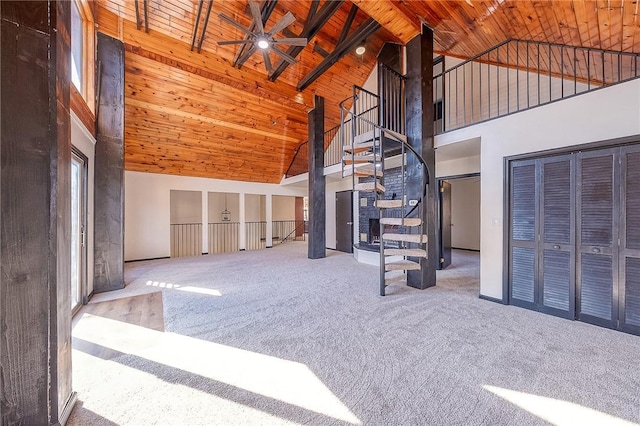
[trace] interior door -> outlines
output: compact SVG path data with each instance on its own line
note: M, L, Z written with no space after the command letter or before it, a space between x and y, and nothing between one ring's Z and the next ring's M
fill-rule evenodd
M538 201L536 160L524 160L511 163L510 176L510 229L509 300L510 304L536 309L536 282L538 266L537 246L538 222L536 218Z
M86 198L87 191L86 172L86 160L80 153L72 152L71 169L71 282L71 306L72 312L77 311L81 305L85 296L86 282Z
M575 206L573 199L575 192L573 175L574 162L571 155L565 155L539 160L540 210L539 216L540 228L540 234L538 248L538 276L539 288L537 289L536 302L540 310L557 315L573 319L575 315Z
M621 159L621 181L622 196L620 244L620 264L619 309L620 329L640 335L640 146L622 148Z
M578 319L607 327L616 327L618 318L618 262L617 255L618 231L618 221L616 217L616 205L619 205L619 184L616 174L616 166L619 156L619 148L580 153L578 157L577 174L577 219L578 223L577 242L578 253L577 264L577 305Z
M353 191L342 191L336 193L336 250L348 253L353 253Z
M452 225L451 220L451 184L446 181L440 181L439 200L440 229L439 230L439 258L438 269L443 269L449 266L452 260L452 246L451 229Z

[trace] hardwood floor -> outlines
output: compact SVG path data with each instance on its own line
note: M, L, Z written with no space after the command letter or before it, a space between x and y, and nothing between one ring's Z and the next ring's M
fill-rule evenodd
M162 291L95 303L90 303L82 308L74 318L74 326L81 319L84 314L89 314L148 328L158 331L164 331L163 298Z

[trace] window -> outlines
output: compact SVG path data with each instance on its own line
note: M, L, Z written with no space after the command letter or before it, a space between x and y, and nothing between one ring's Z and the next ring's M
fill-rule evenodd
M94 48L95 32L92 8L87 0L70 0L70 31L71 39L70 72L71 82L73 86L71 91L73 96L80 96L91 112L95 112L94 97L94 83L93 85L95 46Z
M82 94L83 70L83 59L84 41L82 16L78 5L75 1L71 1L71 81Z

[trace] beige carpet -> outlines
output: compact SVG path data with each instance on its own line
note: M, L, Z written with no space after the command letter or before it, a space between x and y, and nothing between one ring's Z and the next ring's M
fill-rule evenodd
M350 255L329 251L326 259L308 261L304 242L295 242L260 251L134 263L126 266L127 289L95 297L93 303L123 298L129 317L117 318L111 309L86 309L74 326L74 388L79 394L79 402L71 416L69 425L350 424L383 425L629 425L640 421L640 337L478 299L478 254L456 250L452 267L438 273L438 287L422 291L396 284L384 298L378 297L377 268L357 263ZM133 303L136 296L162 291L164 330L140 320L161 317L137 312L159 303Z

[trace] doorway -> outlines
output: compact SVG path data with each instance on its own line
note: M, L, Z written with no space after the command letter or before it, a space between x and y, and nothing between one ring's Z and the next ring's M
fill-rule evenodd
M450 265L454 256L452 254L452 250L479 252L480 248L480 177L478 173L454 176L438 179L438 220L436 233L437 239L437 247L439 258L439 269L444 269Z
M353 253L353 191L349 190L347 191L341 191L336 193L336 250L347 253Z
M87 294L87 267L87 237L87 158L79 152L74 149L72 153L71 164L71 278L70 282L71 286L71 306L72 313L77 312L81 305L86 302Z

